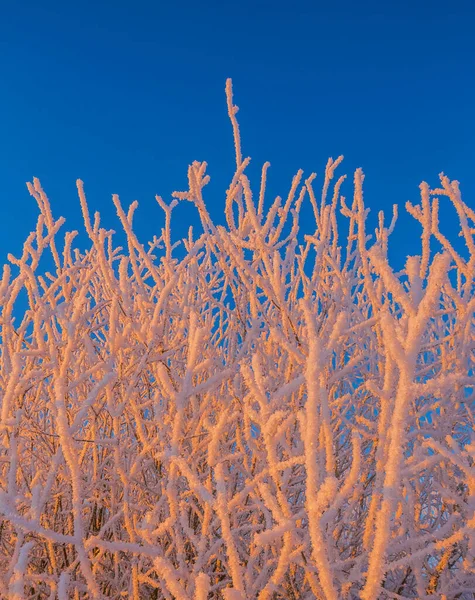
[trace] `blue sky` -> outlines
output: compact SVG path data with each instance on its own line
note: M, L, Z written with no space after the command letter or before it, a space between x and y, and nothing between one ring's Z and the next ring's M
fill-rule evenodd
M209 209L221 221L225 191L233 173L234 161L231 127L227 118L224 91L225 79L232 76L243 138L243 153L252 157L251 175L259 173L263 161L270 160L270 194L285 194L298 167L322 174L328 156L346 155L340 171L350 174L343 191L349 197L353 170L360 165L366 173L366 199L375 223L377 211L418 198L418 183L423 179L436 186L440 170L460 181L466 202L474 207L475 121L475 9L470 2L285 2L205 2L151 1L49 2L45 0L3 3L0 24L1 70L0 119L1 209L0 261L4 262L7 252L20 253L21 244L36 222L37 208L24 183L38 175L51 200L55 216L65 215L69 229L82 226L74 181L83 178L91 210L100 210L105 226L119 229L110 197L117 192L125 205L138 199L137 230L144 242L160 231L161 215L153 197L159 192L166 200L174 189L185 189L187 165L194 160L207 160L211 182L207 195ZM394 252L401 257L417 251L418 227L404 214L394 237ZM176 235L182 236L195 217L188 206L176 210ZM454 229L455 221L448 212L443 224L447 232Z

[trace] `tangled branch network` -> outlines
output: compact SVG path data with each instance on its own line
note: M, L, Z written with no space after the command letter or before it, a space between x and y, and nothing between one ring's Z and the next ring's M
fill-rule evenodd
M333 177L340 160L328 160L320 199L314 193L313 178L296 173L288 197L265 209L266 163L257 196L253 197L243 158L230 80L226 97L234 133L237 167L225 198L226 227L214 225L203 199L206 163L193 163L188 169L189 191L176 193L170 204L156 197L165 219L161 234L146 250L135 235L132 223L136 202L125 211L116 195L112 198L128 241L124 249L114 246L113 232L100 227L100 215L90 218L82 181L77 186L90 246L85 253L72 246L76 231L58 238L63 219L56 220L38 179L28 186L40 209L36 230L28 236L20 259L10 255L0 285L1 329L0 420L0 597L5 599L96 600L104 598L200 600L464 599L475 598L474 338L475 214L462 200L458 184L442 175L437 189L422 183L420 204L405 206L422 227L420 256L409 256L403 271L395 272L387 261L388 242L397 217L387 226L381 213L375 235L368 235L360 169L354 175L354 196L350 203L339 194L344 177ZM196 239L191 228L178 253L171 232L172 209L185 199L196 206L202 230ZM452 204L466 248L461 250L439 230L438 201ZM305 202L315 221L313 235L299 235L299 215ZM53 274L42 270L46 250L53 255ZM19 315L18 306L26 294L29 306Z

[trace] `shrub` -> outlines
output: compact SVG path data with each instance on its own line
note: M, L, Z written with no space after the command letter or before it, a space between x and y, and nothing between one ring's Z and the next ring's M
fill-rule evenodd
M421 255L408 257L405 268L396 274L387 261L388 242L397 215L387 227L382 214L374 237L367 236L362 171L354 173L354 198L350 204L339 195L343 177L333 177L341 159L328 161L320 201L314 193L313 176L295 175L288 197L264 210L267 163L264 167L258 199L254 201L243 158L230 81L226 96L236 144L237 169L226 195L226 227L213 224L203 199L206 163L193 163L188 170L189 187L169 204L157 197L166 225L147 251L135 236L132 223L136 202L126 212L115 195L114 203L128 241L125 249L115 247L112 233L90 219L82 182L77 185L90 246L84 253L73 247L74 231L58 241L62 219L56 220L38 179L28 186L40 209L36 230L27 238L21 258L10 256L0 286L1 327L0 576L5 598L112 598L223 599L474 598L475 507L473 358L474 340L475 213L462 201L458 184L441 175L440 189L421 186L421 204L406 209L422 225ZM172 209L184 199L196 205L203 233L181 241L185 251L179 259L171 235ZM438 196L454 205L466 245L465 258L438 229ZM314 235L299 236L299 215L303 202L310 202L315 221ZM47 248L52 252L55 273L42 275L39 266ZM26 291L29 303L17 326L19 298Z

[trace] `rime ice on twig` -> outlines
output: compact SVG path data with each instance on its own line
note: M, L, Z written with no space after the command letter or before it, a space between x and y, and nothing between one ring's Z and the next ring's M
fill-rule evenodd
M236 173L225 195L226 227L215 225L205 207L206 163L193 163L188 169L189 190L174 193L172 203L156 196L166 223L147 251L132 230L136 202L125 210L118 196L112 198L127 239L126 249L114 248L113 232L101 228L98 213L91 222L83 183L77 185L90 246L85 253L73 247L75 231L58 240L63 219L55 220L47 197L38 180L28 186L41 211L36 229L26 240L21 258L10 256L0 283L1 332L0 409L0 587L11 598L85 598L280 599L472 598L475 588L474 355L475 213L463 202L458 184L442 176L440 189L421 184L421 205L406 204L408 212L422 225L421 256L408 257L404 271L395 274L386 257L398 210L387 227L381 213L373 244L367 232L362 170L355 172L353 201L339 196L344 177L333 180L342 157L327 163L320 200L314 190L315 175L296 174L286 199L278 198L265 210L268 163L264 164L256 202L242 151L230 80L225 87L236 150ZM172 210L184 199L196 204L202 226L201 236L190 231L181 260L172 237ZM454 206L465 246L462 250L440 230L437 195ZM316 222L312 235L299 235L300 212L305 201ZM42 273L42 255L51 250L55 273ZM20 294L27 292L28 311L19 315Z

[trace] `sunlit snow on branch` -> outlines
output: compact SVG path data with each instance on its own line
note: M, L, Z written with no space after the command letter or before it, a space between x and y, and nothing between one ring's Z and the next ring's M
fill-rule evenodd
M421 184L421 204L405 206L422 228L420 256L409 256L404 269L396 273L386 258L398 211L388 225L381 212L377 230L370 235L363 195L363 172L355 172L353 199L344 199L340 193L344 178L335 176L342 159L328 160L320 195L314 190L315 175L296 174L287 197L268 203L265 195L269 164L264 165L261 182L252 184L245 173L250 160L243 157L230 80L225 87L236 149L236 172L222 201L227 226L215 225L205 205L206 163L193 163L188 170L189 189L157 202L164 215L164 227L147 249L136 236L132 222L137 203L125 208L117 195L112 198L127 240L125 248L116 248L112 231L102 228L98 214L91 218L82 181L77 184L89 245L84 253L73 246L75 232L63 234L38 179L28 186L40 209L37 228L26 240L21 258L10 257L0 283L0 598L57 599L295 600L475 598L474 333L475 213L463 202L458 184L441 175L438 189ZM182 240L180 253L173 235L173 210L185 200L194 204L202 226ZM451 203L465 246L445 236L439 217L439 203ZM304 204L315 220L310 235L298 231ZM52 257L53 273L44 273L44 254ZM27 296L27 312L20 311L22 294Z

